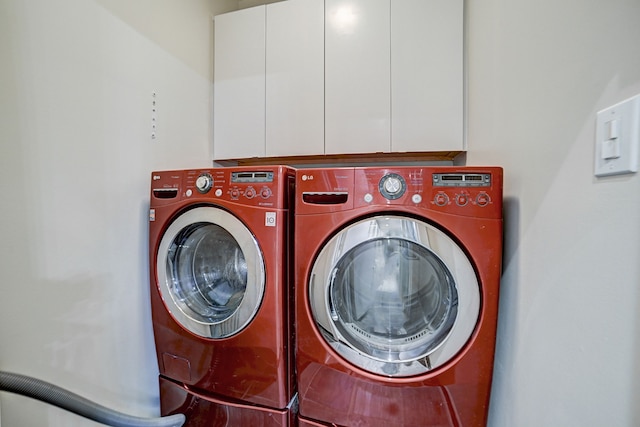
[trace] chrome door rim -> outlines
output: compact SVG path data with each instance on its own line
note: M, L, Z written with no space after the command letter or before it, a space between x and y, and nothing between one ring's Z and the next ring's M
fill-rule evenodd
M158 255L156 261L156 271L158 279L158 288L165 306L174 319L184 328L201 337L218 339L233 336L245 328L257 314L264 295L265 281L264 259L257 242L250 230L236 217L223 209L211 206L205 206L192 209L178 216L170 225L163 236L158 249ZM217 225L230 233L236 240L247 262L247 286L241 302L233 314L218 322L206 322L198 320L188 305L175 296L176 292L171 289L173 285L167 274L167 258L170 246L181 231L186 227L199 223L207 223Z
M444 364L455 356L466 344L474 332L480 313L480 290L475 271L467 256L457 243L441 230L425 222L412 218L395 215L379 215L361 220L342 229L329 240L322 248L312 267L308 286L310 307L317 327L326 341L338 354L351 363L367 371L384 376L401 377L423 374ZM379 238L393 238L409 241L427 249L441 261L452 276L457 293L457 313L454 323L446 337L436 346L426 353L400 360L384 360L365 353L351 342L339 329L332 318L330 288L335 268L342 256L358 245ZM380 220L392 225L384 229L376 225ZM415 230L409 235L403 231L408 229Z

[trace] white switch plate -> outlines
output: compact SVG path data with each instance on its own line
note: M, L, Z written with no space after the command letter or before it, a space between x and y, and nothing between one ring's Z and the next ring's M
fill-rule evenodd
M640 137L640 94L598 112L596 124L595 159L595 177L632 173L638 172Z

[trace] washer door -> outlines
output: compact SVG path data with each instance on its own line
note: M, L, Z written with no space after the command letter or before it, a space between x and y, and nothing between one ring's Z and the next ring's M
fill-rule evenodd
M422 221L400 216L375 216L355 223L339 231L322 249L312 267L309 284L309 301L315 321L324 338L346 360L367 371L385 376L402 377L422 374L444 364L460 351L472 335L479 317L480 303L479 285L472 265L462 249L442 231Z
M195 334L207 338L224 338L236 334L249 324L259 309L264 293L265 281L264 260L255 238L246 226L232 214L215 207L198 207L181 214L171 224L163 236L159 247L156 267L159 290L166 307L173 317L181 326Z

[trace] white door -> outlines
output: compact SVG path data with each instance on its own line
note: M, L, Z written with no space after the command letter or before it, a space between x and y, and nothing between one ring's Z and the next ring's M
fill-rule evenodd
M390 80L390 39L389 0L327 0L325 14L325 154L390 152Z
M265 6L260 6L215 16L214 105L214 159L223 159L262 157L265 153Z
M263 298L265 281L264 258L253 235L239 219L222 209L210 206L193 208L178 216L167 229L160 243L156 265L159 291L166 307L176 321L184 328L195 334L207 338L224 338L236 334L249 324L256 314Z
M324 154L324 2L320 0L290 0L267 4L266 50L266 156L282 156L317 155Z
M465 253L448 235L428 223L408 217L381 215L361 220L339 231L322 249L314 263L309 280L309 301L316 324L326 340L340 356L362 369L385 376L398 377L422 374L444 364L461 350L472 335L479 317L480 305L480 291L474 269Z
M391 127L391 152L464 150L464 0L392 0L391 5Z

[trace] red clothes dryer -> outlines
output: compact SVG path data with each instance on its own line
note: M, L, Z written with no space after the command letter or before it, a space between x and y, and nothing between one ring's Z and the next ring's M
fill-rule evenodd
M298 384L300 426L358 426L377 427L482 426L486 424L493 367L502 247L502 169L495 167L402 167L300 169L296 173L295 251L296 297L296 360Z
M265 166L153 172L151 177L150 220L150 268L152 320L160 375L161 414L184 413L187 418L186 426L293 426L292 400L294 396L292 325L292 273L289 261L290 228L292 216L290 205L294 180L294 170L283 166Z

